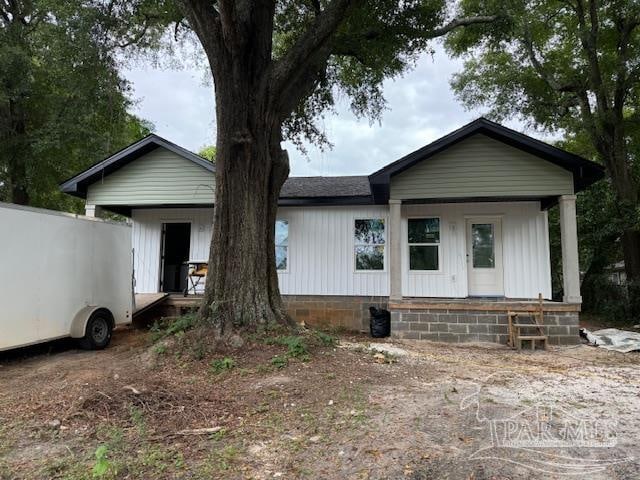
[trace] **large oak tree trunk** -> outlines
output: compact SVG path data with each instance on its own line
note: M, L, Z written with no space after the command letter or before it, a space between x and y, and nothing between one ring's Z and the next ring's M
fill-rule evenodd
M289 323L289 319L284 310L279 291L275 260L274 238L279 192L289 173L288 156L280 147L282 118L274 109L268 78L271 66L272 31L275 4L267 0L245 11L230 2L220 8L221 28L212 25L198 25L195 21L205 21L209 17L191 15L210 63L215 86L217 133L216 156L216 184L213 233L209 261L209 269L203 302L199 311L200 319L213 325L221 336L269 322Z
M209 260L210 268L207 280L204 300L200 310L200 319L211 320L221 335L260 323L287 321L279 291L275 260L274 231L277 212L278 193L289 171L285 152L280 150L279 142L271 141L269 130L264 124L252 131L245 131L246 138L240 141L224 131L228 124L234 124L233 120L218 117L219 131L216 158L216 191L213 235Z

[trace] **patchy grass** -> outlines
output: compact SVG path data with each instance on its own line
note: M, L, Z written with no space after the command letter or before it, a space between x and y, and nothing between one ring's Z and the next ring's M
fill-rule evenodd
M471 460L471 437L478 434L474 413L460 410L461 400L475 390L475 382L508 366L532 380L546 399L564 392L568 401L582 404L586 415L594 405L601 409L605 398L614 398L621 406L618 436L622 450L610 454L619 458L624 452L640 454L634 438L639 428L637 388L640 378L636 363L588 348L526 354L508 350L435 344L403 345L412 355L379 359L368 349L369 339L345 336L339 346L334 335L304 329L295 336L275 329L249 339L244 347L233 351L205 351L203 361L181 353L170 343L152 368L145 363L150 353L157 355L149 333L116 331L113 347L100 352L69 351L0 365L0 479L133 480L152 479L321 478L331 480L347 478L518 478L524 475L505 462L482 461L483 472ZM532 406L530 397L508 394L520 386L505 380L497 391L507 395L484 401L484 406L499 413L514 413L504 407L515 401L523 408ZM639 478L633 466L589 478Z

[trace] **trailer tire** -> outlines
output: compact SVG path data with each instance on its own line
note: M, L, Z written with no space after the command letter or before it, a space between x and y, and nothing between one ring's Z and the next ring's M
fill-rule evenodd
M101 309L94 312L87 321L85 329L85 334L79 341L80 347L87 350L101 350L108 346L111 340L113 329L113 319L109 311Z

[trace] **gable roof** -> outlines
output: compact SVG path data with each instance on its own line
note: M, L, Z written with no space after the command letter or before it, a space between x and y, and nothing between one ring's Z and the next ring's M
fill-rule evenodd
M569 171L573 174L574 188L576 192L580 191L604 177L604 168L594 162L513 130L481 117L384 167L369 176L372 192L376 203L387 203L389 198L389 186L391 177L398 174L448 148L476 134L482 134L541 158Z
M201 166L211 172L215 172L215 167L214 163L187 150L155 134L150 134L142 139L126 147L121 150L62 183L60 187L63 192L82 198L86 198L87 188L88 186L103 177L110 174L146 154L156 149L162 147Z
M368 176L316 177L289 177L283 186L280 197L280 205L368 204L388 204L391 177L400 173L446 149L476 134L482 134L550 162L573 173L574 191L580 191L604 177L604 170L602 166L578 156L483 118L479 118L447 135L397 160ZM151 134L114 154L61 184L61 191L82 198L86 198L88 186L157 148L164 148L201 166L209 172L215 172L215 164L155 134Z

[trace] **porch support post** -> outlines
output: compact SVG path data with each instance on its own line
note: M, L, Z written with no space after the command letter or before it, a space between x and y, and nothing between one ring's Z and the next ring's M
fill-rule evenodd
M562 268L563 274L563 301L571 303L581 303L582 299L580 292L580 281L577 232L576 211L576 195L564 195L559 198L561 238Z
M401 234L401 200L390 199L389 202L390 219L388 232L389 236L389 254L388 263L390 283L390 300L402 300L402 283Z
M85 207L85 215L89 217L98 217L98 218L102 217L102 215L103 211L101 206L90 204L86 204Z

